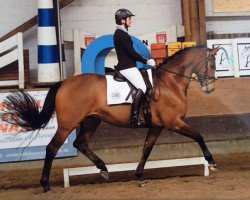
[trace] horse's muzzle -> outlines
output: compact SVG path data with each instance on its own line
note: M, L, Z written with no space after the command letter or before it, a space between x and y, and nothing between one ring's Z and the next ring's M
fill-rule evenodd
M215 89L214 84L208 84L210 85L202 86L202 88L201 88L203 92L208 93L210 93L214 91Z

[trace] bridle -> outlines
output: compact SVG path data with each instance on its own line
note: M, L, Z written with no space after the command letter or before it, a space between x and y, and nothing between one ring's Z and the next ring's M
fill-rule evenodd
M156 70L160 70L158 69L165 71L179 76L187 79L196 81L200 83L202 87L205 86L207 86L212 83L216 80L215 76L208 76L208 65L209 61L215 61L215 55L210 55L210 49L208 49L207 52L207 57L206 57L204 65L205 65L205 71L203 75L202 76L198 76L198 79L193 77L186 76L173 71L167 69L163 67L161 66L163 65L159 65L154 69ZM212 81L207 81L207 80L211 80Z
M202 87L204 87L205 85L205 87L214 82L215 82L216 79L215 76L208 76L208 65L209 61L214 61L215 63L215 55L210 55L210 48L207 53L208 53L208 54L205 60L205 71L203 75L204 76L198 76L198 79ZM215 66L211 66L212 68L214 67L215 69ZM207 81L210 80L212 81Z

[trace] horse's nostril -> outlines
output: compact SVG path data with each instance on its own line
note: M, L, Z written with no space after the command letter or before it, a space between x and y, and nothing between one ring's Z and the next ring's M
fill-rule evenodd
M206 93L210 93L214 91L216 89L213 87L203 86L202 89L202 91Z

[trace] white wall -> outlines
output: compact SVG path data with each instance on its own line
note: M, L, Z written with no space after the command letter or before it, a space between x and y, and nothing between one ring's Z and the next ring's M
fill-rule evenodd
M168 28L172 25L181 25L182 22L181 17L181 5L180 0L126 0L128 1L120 0L76 0L76 1L63 9L62 8L61 14L63 30L67 30L77 28L93 34L100 35L113 33L115 28L114 14L117 9L122 8L128 8L137 16L133 18L133 25L130 30L131 34L136 36ZM12 0L8 1L4 0L0 0L0 11L1 15L0 20L0 36L2 36L37 14L37 0ZM30 49L30 61L31 77L32 81L36 81L37 75L37 26L24 33L24 47ZM68 50L66 58L71 63L67 62L67 65L71 65L72 61L72 52Z
M136 0L132 1L116 0L80 0L74 2L69 6L65 8L62 12L62 19L64 28L67 29L80 28L88 32L92 32L98 35L113 33L115 28L114 14L117 9L121 8L128 8L132 13L136 15L133 19L133 25L130 30L131 34L138 35L160 30L175 24L181 25L181 6L179 0Z

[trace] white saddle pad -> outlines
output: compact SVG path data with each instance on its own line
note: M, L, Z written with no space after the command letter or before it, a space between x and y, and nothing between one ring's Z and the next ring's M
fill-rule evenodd
M107 85L107 104L110 105L120 104L127 103L132 103L132 98L131 94L127 101L126 100L127 97L130 91L130 87L128 86L127 82L121 82L115 81L111 75L106 75ZM152 85L153 85L152 80L152 73L151 69L148 69L149 78Z

